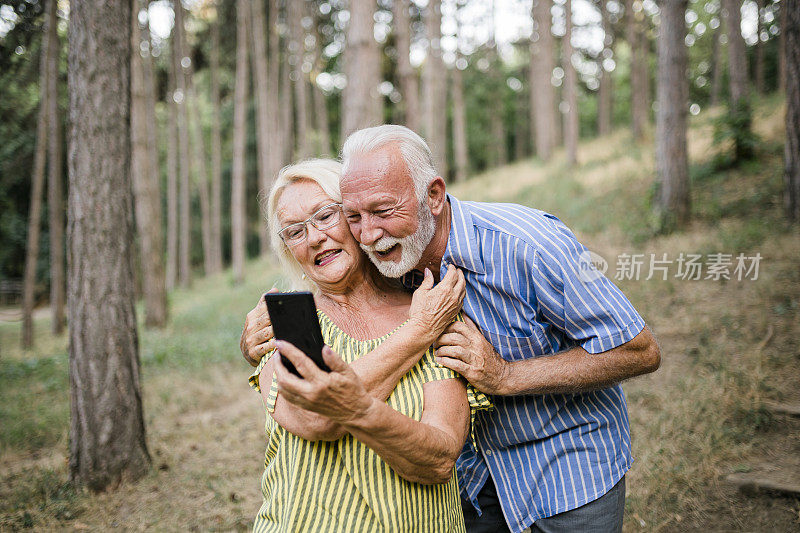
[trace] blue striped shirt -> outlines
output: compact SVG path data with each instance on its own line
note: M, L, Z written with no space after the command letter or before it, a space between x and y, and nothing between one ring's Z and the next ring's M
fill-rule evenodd
M450 263L463 269L467 285L464 309L503 358L511 361L544 356L576 346L597 355L631 340L644 328L644 321L620 290L604 276L585 268L587 250L558 218L538 210L518 205L463 202L448 195L453 218L448 243L442 262L442 276ZM490 474L494 480L506 521L513 532L521 531L538 519L571 510L602 496L620 480L632 463L626 401L620 384L589 393L491 397L496 409L479 413L476 431L477 448L468 441L456 465L463 497L477 507L477 495Z

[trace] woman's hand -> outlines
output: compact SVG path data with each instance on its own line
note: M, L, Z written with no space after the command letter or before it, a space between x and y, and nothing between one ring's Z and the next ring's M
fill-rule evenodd
M273 337L274 335L264 298L262 296L259 300L258 305L247 314L242 334L240 340L240 347L242 354L248 363L252 366L258 366L261 358L267 353L275 348ZM279 292L278 288L272 288L269 293Z
M279 353L293 363L303 379L299 378L286 369L279 357L275 357L275 369L279 393L287 401L306 410L322 415L336 422L342 423L350 421L364 415L376 400L370 395L358 377L348 364L343 360L329 346L324 346L322 353L324 361L332 371L324 372L305 354L288 342L276 341Z
M424 335L428 335L431 343L451 324L461 309L465 294L466 282L462 271L454 266L450 266L445 275L437 285L433 287L433 276L429 269L425 268L425 277L419 288L414 292L409 312L411 321Z

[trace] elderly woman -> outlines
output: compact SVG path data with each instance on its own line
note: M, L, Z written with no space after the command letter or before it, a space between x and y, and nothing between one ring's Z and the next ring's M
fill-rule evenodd
M298 288L312 289L326 346L322 356L332 372L324 372L290 343L275 342L280 354L294 364L303 379L288 372L278 357L264 357L250 381L261 393L268 414L266 428L268 439L262 485L264 500L253 526L255 531L464 531L454 464L469 432L470 406L485 406L489 402L451 371L433 362L432 344L455 317L464 295L464 276L454 267L435 288L429 271L423 284L413 295L380 276L352 236L341 213L339 188L340 164L329 160L309 160L282 169L266 200L274 248ZM247 321L267 320L261 302Z

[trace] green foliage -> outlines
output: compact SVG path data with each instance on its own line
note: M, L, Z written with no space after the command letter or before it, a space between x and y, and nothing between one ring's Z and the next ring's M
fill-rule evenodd
M745 160L751 159L755 154L759 141L758 137L752 130L752 112L749 103L745 98L733 105L729 105L729 111L718 118L715 125L714 140L715 144L726 143L732 143L733 147L732 153L719 155L724 159L718 162L718 166L724 166L726 157L729 165L734 166Z

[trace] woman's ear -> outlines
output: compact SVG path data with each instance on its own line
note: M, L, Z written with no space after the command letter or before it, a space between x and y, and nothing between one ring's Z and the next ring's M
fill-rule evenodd
M431 182L428 187L427 201L433 215L438 216L444 209L446 202L446 188L444 179L437 175Z

